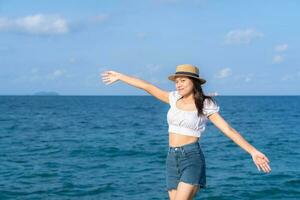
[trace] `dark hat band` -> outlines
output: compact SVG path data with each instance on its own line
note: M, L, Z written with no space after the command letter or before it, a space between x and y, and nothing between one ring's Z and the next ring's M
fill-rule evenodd
M194 76L199 77L199 75L194 73L189 72L185 72L179 71L180 72L176 72L175 74L179 74L190 75Z

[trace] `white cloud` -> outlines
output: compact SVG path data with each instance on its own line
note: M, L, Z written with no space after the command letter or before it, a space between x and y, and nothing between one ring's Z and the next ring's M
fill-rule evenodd
M41 75L39 74L40 70L39 68L32 68L30 71L30 75L28 75L28 80L31 81L37 81L42 79ZM26 76L24 76L22 77L26 79Z
M39 71L39 69L37 68L33 68L30 70L31 74L37 74Z
M221 69L216 75L216 78L221 79L228 77L232 74L232 72L231 68L225 68Z
M284 43L285 44L281 44L274 47L274 50L277 52L283 52L287 51L288 47L288 44ZM285 56L283 55L276 55L272 58L272 62L276 64L279 63L283 62L285 60ZM290 79L287 77L282 78L285 80Z
M155 84L159 84L160 82L158 78L153 77L152 76L149 80L150 83Z
M147 36L148 35L144 32L138 32L137 35L138 38L141 39L145 39Z
M274 62L272 63L279 63L283 62L285 58L284 57L283 55L276 55L274 56L272 61Z
M275 51L280 52L286 51L288 48L288 44L281 44L276 46L275 47Z
M225 37L225 44L248 44L254 40L254 39L263 37L265 35L261 32L257 31L253 29L247 28L249 29L240 29L232 30L227 33Z
M287 74L281 77L282 82L283 81L286 81L291 80L295 77L294 76L290 74Z
M250 82L252 80L251 77L245 77L244 81L245 79L245 82Z
M54 76L57 77L61 76L66 72L63 70L55 70L53 73Z
M246 75L245 75L243 79L245 82L249 82L253 80L253 76L255 75L251 74L248 74Z
M108 14L99 14L95 16L90 19L91 22L94 23L101 23L107 20L109 16Z
M73 64L77 62L77 59L74 57L70 57L69 60L70 63Z
M0 18L0 30L7 29L10 25L10 23L8 19L4 18Z
M49 15L38 14L34 15L26 16L24 17L15 19L1 18L0 19L0 31L19 31L28 33L33 34L64 34L69 32L69 27L67 21L63 18L59 16L55 15Z
M297 72L293 74L286 74L281 77L281 81L287 81L300 80L300 71Z
M59 81L64 79L68 79L76 77L77 76L68 72L64 69L57 69L50 72L46 72L43 68L34 67L34 68L29 69L27 73L23 73L14 77L14 79L12 79L12 82L17 83L27 84L28 83L33 83L44 84L46 81L53 82ZM69 82L71 81L67 81L65 82Z
M150 64L146 65L146 71L142 72L143 75L139 77L145 76L143 77L147 77L147 80L154 84L161 84L166 82L164 78L163 81L160 76L161 75L160 71L162 70L163 66L164 65L156 64Z
M143 78L143 76L146 80L152 82L150 83L160 84L164 84L168 82L167 78L165 77L161 77L163 71L163 65L159 64L148 64L143 68L139 69L138 71L133 74L133 76L141 78Z
M147 71L151 74L158 72L162 67L162 65L156 64L148 64L146 67Z
M249 73L247 74L240 74L233 77L233 79L240 82L240 81L249 82L253 80L254 76L254 75L253 73Z
M50 80L53 80L61 78L70 78L74 76L68 73L67 72L65 69L57 69L55 70L50 73L46 75L46 78Z

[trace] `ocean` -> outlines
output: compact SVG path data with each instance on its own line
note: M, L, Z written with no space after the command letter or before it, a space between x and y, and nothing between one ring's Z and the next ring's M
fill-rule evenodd
M165 182L165 163L168 147L168 128L166 114L170 106L151 96L0 96L0 199L82 199L121 200L125 199L138 200L168 200L168 195ZM207 188L200 191L195 199L216 200L245 200L259 199L263 200L288 199L300 199L300 96L217 96L216 99L220 107L220 113L229 124L244 136L244 138L269 158L272 171L268 174L258 170L252 160L251 156L227 137L209 121L199 142L206 159Z

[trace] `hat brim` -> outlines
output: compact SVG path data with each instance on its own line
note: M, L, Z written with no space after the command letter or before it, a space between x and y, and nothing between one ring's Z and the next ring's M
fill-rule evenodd
M175 78L179 76L186 76L194 78L200 80L198 81L202 84L206 83L206 80L195 76L183 74L173 74L169 76L168 75L168 79L172 81L175 81Z

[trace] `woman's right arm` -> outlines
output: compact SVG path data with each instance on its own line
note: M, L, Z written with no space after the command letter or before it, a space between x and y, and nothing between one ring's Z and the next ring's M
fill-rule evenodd
M167 91L162 90L159 88L148 82L141 79L130 76L120 73L113 71L105 71L102 75L103 82L107 83L107 85L112 83L118 80L120 80L128 84L133 86L144 90L148 93L152 95L158 99L164 102L169 104L169 92Z

